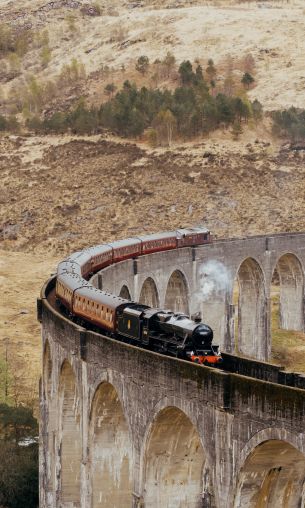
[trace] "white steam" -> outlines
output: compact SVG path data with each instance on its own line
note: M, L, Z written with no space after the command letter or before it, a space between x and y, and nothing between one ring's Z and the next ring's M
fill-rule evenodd
M229 287L230 283L230 275L228 270L220 261L214 260L210 260L200 266L198 273L199 273L198 288L195 294L196 303L207 301L209 298L217 296L217 294L224 294Z

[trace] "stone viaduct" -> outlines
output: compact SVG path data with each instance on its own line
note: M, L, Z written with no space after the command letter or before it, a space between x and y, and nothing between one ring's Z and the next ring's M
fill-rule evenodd
M53 279L43 289L39 317L42 322L43 352L43 373L41 385L40 508L247 508L300 508L305 506L305 390L284 386L271 382L199 366L127 345L79 327L56 311L48 297L54 285ZM212 326L223 351L230 353L238 352L261 361L268 360L271 348L270 317L271 280L276 280L280 288L280 318L282 328L304 330L304 290L305 234L284 234L215 242L195 249L188 248L156 254L111 266L93 277L93 283L97 286L148 304L194 314L200 310L204 321ZM234 288L239 286L238 311L235 313ZM238 329L233 323L238 316Z

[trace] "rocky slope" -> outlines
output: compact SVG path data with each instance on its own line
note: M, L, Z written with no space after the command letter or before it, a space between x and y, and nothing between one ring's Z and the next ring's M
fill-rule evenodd
M234 142L213 140L178 146L171 150L148 150L134 144L99 138L45 138L9 136L0 140L1 159L0 202L0 246L8 250L51 252L65 254L76 249L121 237L132 236L139 231L150 232L184 226L204 224L219 236L233 236L292 230L305 230L304 204L303 199L305 189L303 151L279 149L260 138L234 149Z

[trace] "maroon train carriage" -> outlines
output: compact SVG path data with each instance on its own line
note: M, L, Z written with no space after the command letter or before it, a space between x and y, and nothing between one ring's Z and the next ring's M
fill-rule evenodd
M85 278L85 279L89 277L89 276L92 272L92 267L91 254L87 251L89 250L85 250L83 251L78 251L72 254L67 258L64 261L72 263L75 267L75 271L81 275L81 277Z
M173 231L138 237L142 243L142 254L149 254L155 252L164 251L189 246L202 245L206 243L210 243L211 239L210 233L207 228L190 228L186 229L180 229Z
M92 286L84 281L93 273L113 263L151 253L189 246L196 245L200 245L211 242L211 238L209 230L205 228L191 228L143 236L138 238L122 240L109 244L94 247L81 251L75 252L58 264L57 275L56 294L61 303L67 307L72 313L72 302L74 292L80 287L88 288ZM118 298L113 296L109 295L112 298Z
M131 303L130 301L113 295L97 289L91 286L92 287L83 287L75 291L74 295L73 314L94 324L110 332L115 332L117 325L117 312Z
M180 230L142 236L138 238L117 241L111 244L99 245L82 251L78 251L72 254L61 262L58 266L57 274L71 272L87 278L93 273L113 263L143 255L188 246L202 245L211 241L210 231L205 228L190 228L188 229L178 229Z
M209 230L205 228L192 228L188 229L178 229L176 233L177 237L177 248L189 246L202 245L206 243L210 243L211 239Z
M56 283L56 297L59 302L67 309L73 314L73 306L74 294L76 290L82 287L91 287L91 284L85 280L77 274L73 273L64 273L60 274L57 274Z
M136 238L131 238L133 239L120 240L110 244L113 249L113 262L117 262L132 258L141 255L141 241Z
M111 244L106 244L104 245L99 245L91 248L87 250L91 257L91 267L93 273L113 263L113 248Z
M176 231L172 231L170 232L160 233L138 237L142 245L141 254L145 255L146 254L173 249L177 248Z

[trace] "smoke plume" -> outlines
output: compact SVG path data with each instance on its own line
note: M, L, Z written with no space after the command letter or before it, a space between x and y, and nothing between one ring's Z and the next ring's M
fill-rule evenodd
M199 275L198 288L196 292L196 299L199 303L207 300L218 293L224 293L228 289L230 281L230 276L229 272L225 266L219 261L215 260L211 260L202 264L199 268Z

